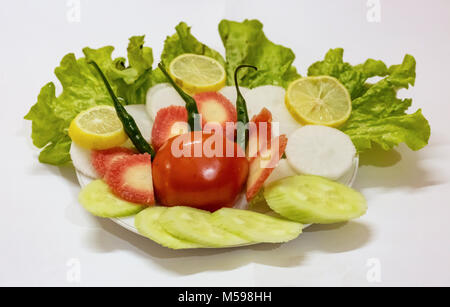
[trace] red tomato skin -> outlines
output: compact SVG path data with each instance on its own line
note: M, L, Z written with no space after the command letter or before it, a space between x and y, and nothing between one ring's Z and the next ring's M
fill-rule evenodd
M194 132L190 132L190 141L182 143L182 147L191 151L191 157L182 156L178 157L172 153L172 144L177 137L172 138L165 143L158 151L152 163L152 174L155 193L159 203L166 206L188 206L210 211L214 211L223 207L232 207L240 194L246 182L248 174L248 162L245 156L237 156L238 149L238 145L222 137L223 147L227 146L234 146L234 157L206 157L202 149L202 157L195 157L193 149L195 141ZM203 144L211 134L203 133L199 139L197 136L197 145L200 140Z

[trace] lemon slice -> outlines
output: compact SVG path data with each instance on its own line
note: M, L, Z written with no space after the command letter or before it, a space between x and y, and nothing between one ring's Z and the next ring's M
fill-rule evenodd
M175 82L187 92L193 94L201 92L216 91L220 90L221 88L225 86L226 78L226 73L223 66L219 62L212 58L200 55L187 53L189 54L183 54L175 58L170 64L169 71Z
M351 102L351 98L347 89L335 78L328 76L318 76L316 77L307 77L296 80L290 84L286 93L285 102L287 108L294 118L302 124L308 124L321 125L333 127L341 126L349 117L352 109Z
M118 146L124 143L128 138L123 128L123 126L115 111L114 107L102 105L91 108L78 114L70 124L68 133L74 143L82 147L89 149L94 149L99 150L106 149Z

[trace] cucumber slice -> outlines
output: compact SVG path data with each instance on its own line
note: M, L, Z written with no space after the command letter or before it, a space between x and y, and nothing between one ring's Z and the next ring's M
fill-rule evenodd
M214 225L211 220L211 213L207 211L197 209L188 207L179 206L169 208L160 216L160 222L163 228L175 237L192 242L211 247L224 247L240 245L251 243L249 241L234 235Z
M303 225L299 223L266 215L259 213L246 210L227 208L222 208L212 214L212 220L215 224L232 233L250 241L257 242L279 243L289 241L296 238L302 231Z
M308 175L288 177L275 182L266 187L264 191L264 196L269 206L276 212L283 216L292 220L307 224L311 223L326 224L341 222L360 217L366 212L367 208L366 202L362 194L342 184L330 180L323 177Z
M145 208L145 206L138 205L121 199L115 196L105 182L101 180L94 180L82 189L79 195L79 201L86 210L95 216L111 218L114 217L123 217L136 214Z
M199 248L204 246L176 238L169 233L160 225L159 218L167 209L166 207L157 206L155 207L151 207L144 210L137 214L135 218L135 226L139 233L163 246L173 249Z

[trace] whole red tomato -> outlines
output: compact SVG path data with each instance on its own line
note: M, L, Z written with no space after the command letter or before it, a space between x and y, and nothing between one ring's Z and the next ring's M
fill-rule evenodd
M248 175L248 162L239 146L235 143L220 135L215 135L199 132L192 132L181 136L174 137L166 142L158 151L152 163L152 174L156 198L162 204L168 206L188 206L206 210L214 211L223 207L232 207L243 188ZM218 153L223 152L222 156Z

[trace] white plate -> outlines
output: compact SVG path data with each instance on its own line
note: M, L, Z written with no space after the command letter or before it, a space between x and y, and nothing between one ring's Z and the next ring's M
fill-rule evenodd
M359 160L359 156L355 156L352 167L345 175L341 177L338 181L346 185L351 187L353 184L358 170ZM134 225L134 215L129 217L119 218L111 218L111 220L124 228L133 232L140 235L140 234ZM76 173L79 183L82 188L94 180L90 178L77 171ZM246 204L244 197L241 197L241 200L236 203L235 208L245 209ZM304 229L305 228L311 225L304 225Z

